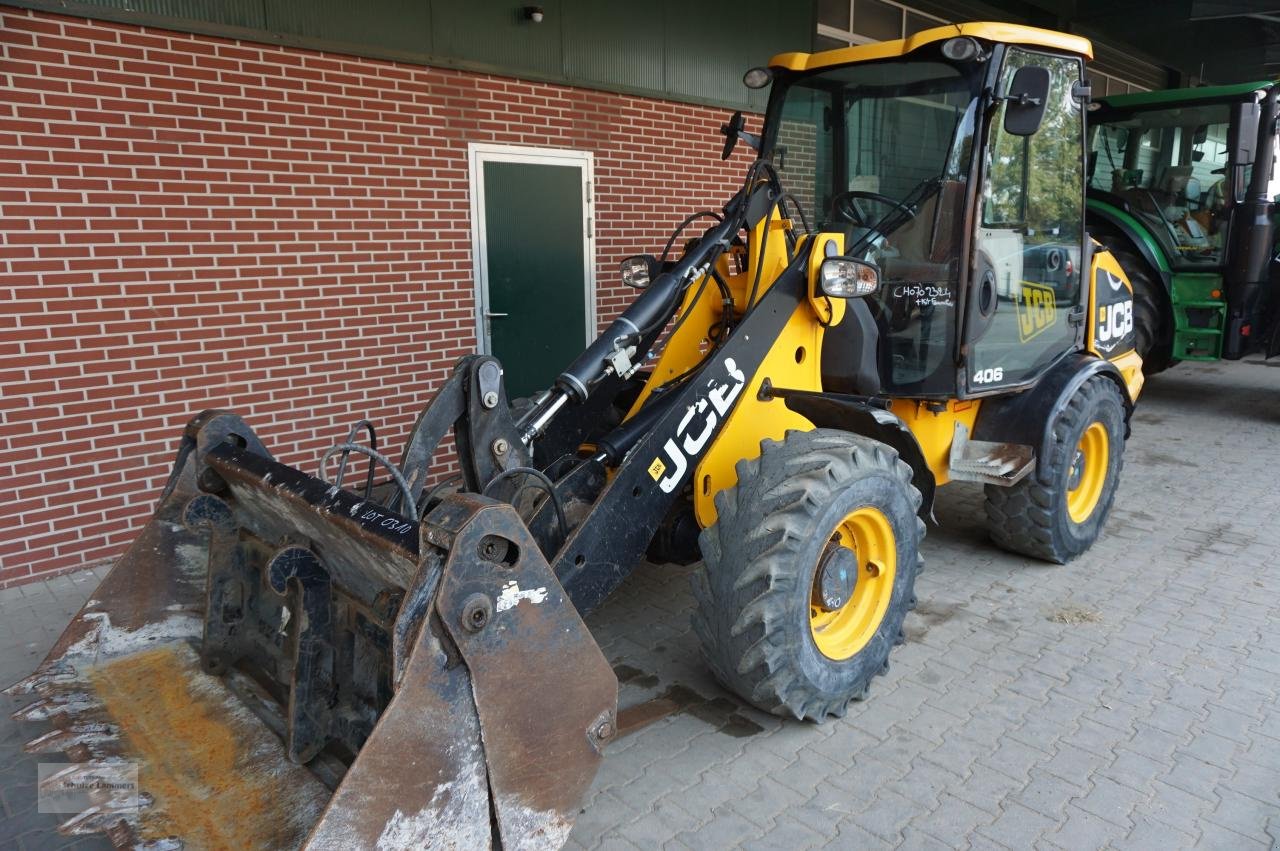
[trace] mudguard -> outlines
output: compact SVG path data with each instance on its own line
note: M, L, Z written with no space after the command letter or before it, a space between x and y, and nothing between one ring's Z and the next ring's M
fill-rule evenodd
M1125 405L1126 439L1130 434L1129 420L1135 405L1120 370L1112 363L1090 354L1075 351L1062 358L1031 388L1021 393L984 399L974 426L973 439L1001 443L1012 443L1034 446L1036 453L1038 474L1042 473L1041 460L1047 457L1052 440L1053 425L1072 397L1083 384L1094 376L1103 376L1115 382L1121 393Z

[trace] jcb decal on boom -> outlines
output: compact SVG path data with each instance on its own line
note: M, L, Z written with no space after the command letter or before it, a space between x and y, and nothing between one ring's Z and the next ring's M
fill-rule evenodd
M1123 278L1119 278L1106 269L1099 268L1094 288L1096 311L1094 331L1094 343L1096 350L1107 355L1127 351L1135 346L1134 322L1132 293Z
M723 363L729 378L727 382L721 383L708 378L709 391L690 405L677 427L675 436L666 440L663 449L672 468L670 474L663 478L669 465L659 457L655 458L647 470L664 493L670 493L678 486L688 469L689 461L695 459L705 449L721 418L726 414L745 385L746 377L744 372L738 369L733 358L726 358Z

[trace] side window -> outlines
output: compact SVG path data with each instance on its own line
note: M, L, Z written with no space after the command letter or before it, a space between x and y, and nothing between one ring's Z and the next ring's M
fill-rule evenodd
M1083 148L1081 104L1072 97L1073 84L1082 77L1080 60L1010 49L1002 71L1002 92L1019 68L1036 65L1050 71L1050 87L1043 120L1035 135L1019 136L1004 132L1004 102L994 111L985 155L986 175L975 242L974 309L969 322L971 349L969 387L974 391L1027 381L1074 344L1076 331L1067 318L1080 301L1083 230Z
M1120 197L1140 220L1176 268L1211 268L1220 264L1230 204L1241 199L1244 183L1239 181L1233 190L1229 185L1229 108L1227 104L1191 105L1160 109L1145 109L1117 117L1093 130L1093 170L1089 185Z

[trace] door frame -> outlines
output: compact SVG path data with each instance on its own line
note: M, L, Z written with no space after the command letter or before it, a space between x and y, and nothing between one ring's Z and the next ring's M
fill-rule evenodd
M597 315L595 273L594 209L593 200L594 174L593 155L590 151L479 143L468 143L468 168L475 304L475 328L479 351L483 354L492 354L491 340L485 314L490 311L489 298L485 209L483 194L483 165L488 162L521 163L580 167L582 176L583 208L582 234L584 257L583 271L585 308L584 347L596 336Z

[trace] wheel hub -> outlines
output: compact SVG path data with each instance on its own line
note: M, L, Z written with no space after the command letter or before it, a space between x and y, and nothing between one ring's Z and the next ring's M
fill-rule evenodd
M858 561L853 551L833 541L827 545L819 564L818 582L814 584L815 598L814 603L828 610L837 610L853 597L857 581L858 571Z
M888 517L878 507L864 506L853 511L843 519L827 542L814 567L810 596L810 629L817 649L827 657L838 661L851 658L871 641L878 629L893 596L897 559L894 531Z
M1078 524L1084 523L1093 513L1100 501L1108 475L1108 460L1110 452L1109 437L1106 427L1101 421L1094 421L1087 426L1079 439L1068 475L1066 502L1067 513L1071 521Z
M1084 453L1079 448L1075 452L1068 476L1068 490L1074 490L1079 487L1084 470Z

